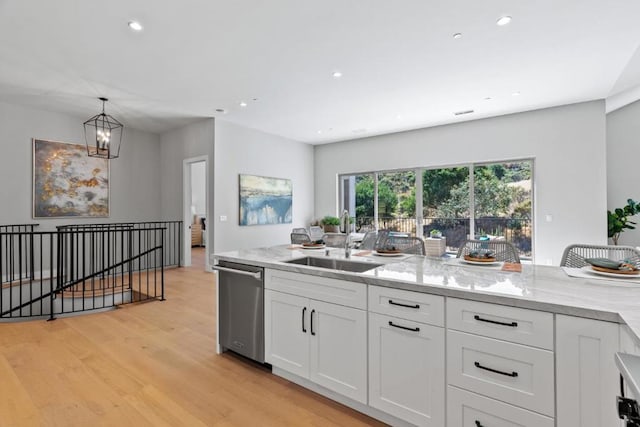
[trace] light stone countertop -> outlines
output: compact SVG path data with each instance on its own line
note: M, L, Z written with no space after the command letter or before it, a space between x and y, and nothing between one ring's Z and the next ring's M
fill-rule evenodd
M593 319L627 324L635 336L636 341L640 344L640 284L615 279L609 280L593 280L568 277L560 267L554 267L523 264L522 272L505 272L483 266L455 265L446 259L412 256L389 258L372 255L358 257L359 250L354 250L350 261L378 263L383 265L363 273L356 273L285 263L284 261L310 256L325 257L324 250L290 249L289 245L278 246L225 252L211 255L212 261L222 260L269 268L401 289L512 306ZM330 258L344 259L344 250L333 247L330 251Z

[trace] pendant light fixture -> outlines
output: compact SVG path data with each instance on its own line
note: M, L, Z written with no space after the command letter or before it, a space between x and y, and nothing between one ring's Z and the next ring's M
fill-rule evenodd
M94 116L84 122L85 139L88 156L106 159L113 159L119 157L120 147L122 140L124 125L113 117L105 113L105 104L109 99L100 96L99 100L103 102L102 109L102 113Z

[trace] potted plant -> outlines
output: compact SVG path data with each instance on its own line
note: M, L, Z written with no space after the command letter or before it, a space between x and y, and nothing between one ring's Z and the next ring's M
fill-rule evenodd
M430 231L430 237L433 238L439 239L442 238L442 233L441 231L437 229L434 229Z
M631 199L627 199L627 205L622 208L616 208L613 212L608 210L607 212L608 226L608 237L613 240L614 245L618 245L618 240L622 232L627 229L635 229L635 222L629 220L629 217L634 216L640 212L640 205Z
M328 215L322 218L321 222L323 226L325 232L329 233L330 232L336 232L334 233L340 232L340 219L337 217Z

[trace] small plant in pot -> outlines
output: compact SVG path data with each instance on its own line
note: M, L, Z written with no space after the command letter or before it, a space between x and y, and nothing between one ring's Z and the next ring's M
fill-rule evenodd
M434 229L430 231L430 236L431 238L435 238L439 239L443 237L441 231L437 229Z
M635 229L636 222L630 221L629 217L634 216L640 212L640 204L635 202L632 198L627 200L627 205L622 208L617 208L613 211L607 211L608 229L608 237L613 240L614 245L617 245L621 233L628 229Z
M321 221L322 224L325 232L330 233L328 232L333 232L335 233L340 232L340 220L338 217L332 216L325 216Z

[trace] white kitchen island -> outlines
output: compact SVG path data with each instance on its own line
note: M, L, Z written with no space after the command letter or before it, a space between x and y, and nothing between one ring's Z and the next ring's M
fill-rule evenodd
M637 352L640 345L640 285L636 283L569 278L559 267L523 265L523 272L505 272L484 267L457 265L445 260L413 256L390 258L352 255L352 261L384 264L361 274L285 263L306 256L325 257L324 251L310 251L280 246L214 254L213 259L265 267L265 354L275 373L392 425L455 426L620 426L614 401L619 389L619 375L614 360L615 352ZM345 251L333 249L329 257L343 260Z

